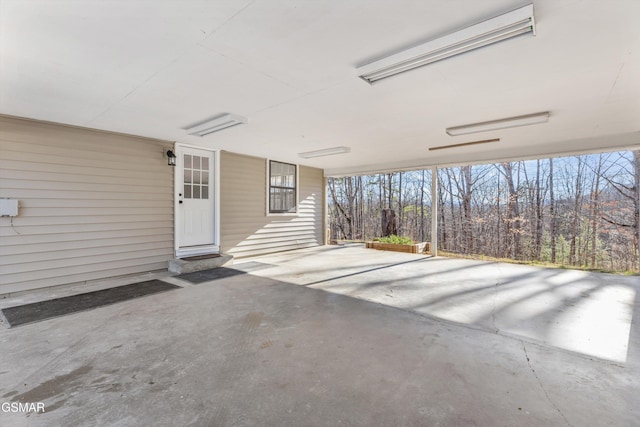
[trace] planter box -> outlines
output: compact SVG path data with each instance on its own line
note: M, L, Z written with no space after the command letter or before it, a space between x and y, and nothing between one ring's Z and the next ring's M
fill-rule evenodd
M430 251L430 243L426 242L419 243L415 244L394 244L384 243L372 241L368 241L366 244L366 248L370 248L380 250L395 251L399 252L416 253L424 253Z

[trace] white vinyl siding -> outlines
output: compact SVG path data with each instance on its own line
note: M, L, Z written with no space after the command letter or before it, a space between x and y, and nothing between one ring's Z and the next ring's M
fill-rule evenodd
M299 197L297 214L267 216L267 163L265 159L226 152L221 153L221 240L222 252L239 257L243 257L315 246L323 243L323 219L324 181L322 169L299 166L299 174L298 190Z
M162 152L163 147L171 145L167 142L28 120L0 116L0 197L19 199L19 215L13 219L13 229L8 217L0 218L0 294L163 269L173 254L173 168L168 166Z

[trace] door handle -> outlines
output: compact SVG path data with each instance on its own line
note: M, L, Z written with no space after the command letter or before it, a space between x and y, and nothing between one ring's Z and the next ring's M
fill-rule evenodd
M182 197L182 193L179 193L179 198L180 198L178 202L180 204L184 203L183 202Z

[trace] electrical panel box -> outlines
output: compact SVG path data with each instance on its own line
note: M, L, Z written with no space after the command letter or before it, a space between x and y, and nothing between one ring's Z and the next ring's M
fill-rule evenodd
M8 216L13 217L18 215L18 199L4 199L0 199L0 216Z

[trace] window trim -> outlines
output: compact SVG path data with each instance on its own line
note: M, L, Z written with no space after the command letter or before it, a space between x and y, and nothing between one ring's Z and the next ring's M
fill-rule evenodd
M266 159L266 216L298 216L299 196L299 165L297 164L270 159ZM295 185L294 192L295 204L293 210L289 211L271 211L270 200L271 188L282 188L291 189L291 187L271 186L271 162L279 163L294 166L295 170Z

